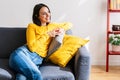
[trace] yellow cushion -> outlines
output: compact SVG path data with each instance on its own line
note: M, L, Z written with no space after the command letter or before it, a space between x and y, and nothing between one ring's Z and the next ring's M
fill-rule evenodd
M63 43L60 48L53 53L48 57L48 61L49 60L55 64L56 64L62 67L65 67L67 64L72 58L75 54L78 49L79 48L87 43L89 40L86 40L75 36L69 35L65 35L63 41Z

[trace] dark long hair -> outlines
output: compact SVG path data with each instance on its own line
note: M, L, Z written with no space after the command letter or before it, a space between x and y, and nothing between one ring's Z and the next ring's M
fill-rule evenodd
M50 10L48 6L42 3L39 4L36 4L34 8L32 17L33 23L35 23L37 25L41 26L41 22L38 18L39 16L39 12L42 7L47 7L50 13ZM49 24L48 22L47 24Z

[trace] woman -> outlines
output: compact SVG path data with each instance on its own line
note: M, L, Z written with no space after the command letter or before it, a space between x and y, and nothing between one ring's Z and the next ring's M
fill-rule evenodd
M51 15L50 10L47 5L43 4L36 4L34 8L33 13L32 20L33 18L33 23L28 24L27 30L26 33L26 37L27 43L24 45L18 48L14 51L13 52L10 57L9 63L10 67L16 71L18 73L16 77L16 80L23 80L23 79L20 74L24 75L27 79L28 80L43 80L40 70L38 68L42 63L43 60L47 55L48 48L51 41L53 37L57 36L55 35L60 35L64 33L64 31L69 29L71 28L71 24L69 23L54 23L50 22L51 20Z

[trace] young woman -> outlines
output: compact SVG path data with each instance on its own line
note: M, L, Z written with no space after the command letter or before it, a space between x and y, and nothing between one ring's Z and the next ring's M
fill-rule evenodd
M13 51L13 52L10 57L9 63L10 67L16 71L18 73L16 77L16 80L23 80L20 75L21 74L25 76L27 80L43 80L40 70L38 68L42 63L43 60L47 55L48 48L51 41L53 37L57 36L55 35L60 35L64 33L64 31L70 29L72 25L70 24L72 23L52 23L51 20L51 15L50 10L47 5L43 4L36 4L34 8L33 13L32 20L33 18L33 23L29 23L27 29L26 33L26 37L27 43L24 45L20 47Z

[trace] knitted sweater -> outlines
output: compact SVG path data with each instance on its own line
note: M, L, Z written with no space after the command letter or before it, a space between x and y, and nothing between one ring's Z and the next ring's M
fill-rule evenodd
M57 28L64 28L62 29L67 30L71 28L72 24L67 22L63 23L50 23L46 26L39 26L33 23L28 24L28 25L26 33L27 45L29 49L31 52L35 52L42 57L46 57L47 55L48 48L50 43L52 39L53 38L49 36L48 33L50 31Z

